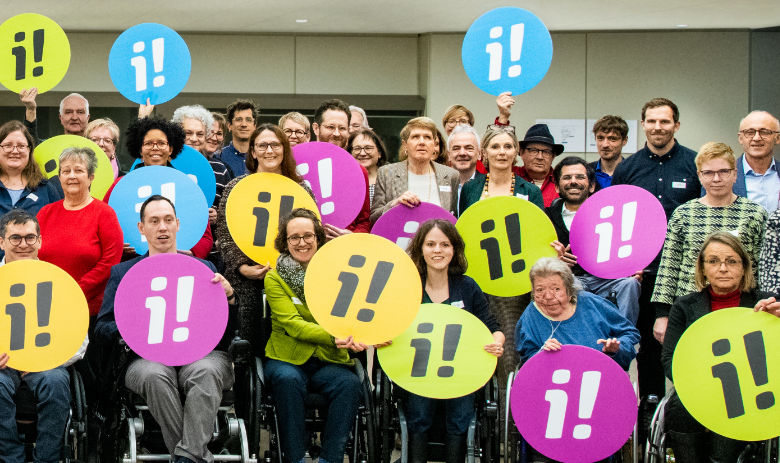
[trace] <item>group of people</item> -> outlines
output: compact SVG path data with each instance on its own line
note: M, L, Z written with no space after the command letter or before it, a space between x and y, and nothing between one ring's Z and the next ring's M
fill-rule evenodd
M125 241L115 213L107 202L124 173L115 159L121 131L110 119L89 120L89 104L83 96L71 93L59 105L64 133L88 137L104 151L73 147L61 152L58 175L47 179L33 158L38 136L34 89L20 94L27 110L25 122L12 121L0 126L0 265L23 259L41 259L61 267L77 281L87 298L90 316L89 345L79 367L88 389L97 390L105 355L120 337L114 317L114 302L120 280L137 262L160 253L185 253L209 266L229 301L230 319L221 343L203 359L176 369L135 356L127 369L125 386L141 396L162 428L166 447L179 463L213 461L208 445L221 394L235 381L227 348L235 329L252 344L256 355L268 359L265 367L279 412L282 453L287 462L300 463L306 453L303 404L308 392L317 392L331 401L320 459L323 463L341 460L360 399L361 385L349 366L364 359L369 347L349 337L337 340L320 327L309 311L303 287L307 264L326 242L348 233L368 233L378 218L394 207L415 207L426 201L459 216L478 201L497 196L514 196L533 203L547 214L555 229L557 258L542 258L530 268L531 293L508 298L485 294L466 273L465 243L455 227L445 220L423 222L406 250L421 275L424 302L442 303L473 313L489 328L494 340L483 349L500 358L497 373L503 381L516 366L542 350L557 351L563 343L584 345L603 351L626 370L636 356L642 404L639 417L643 424L665 392L675 345L688 326L711 311L734 306L752 307L778 315L780 244L780 176L772 154L780 139L779 121L767 112L751 112L741 123L737 137L745 152L739 157L724 143L707 143L697 153L679 144L674 136L680 127L678 106L663 97L648 101L641 110L641 124L648 140L644 148L624 159L621 152L628 139L628 124L618 116L603 116L593 127L600 159L592 163L571 155L554 162L564 151L544 124L535 124L520 139L509 120L514 101L508 93L497 97L499 115L481 136L472 112L459 104L448 108L441 122L444 135L430 117L412 118L401 131L400 162L389 164L385 144L369 126L365 111L335 99L322 102L311 121L298 111L285 114L277 124L257 124L258 110L250 100L235 100L222 115L197 105L178 108L170 119L152 115L154 106L141 105L137 119L123 131L128 152L140 161L131 169L170 165L186 144L204 155L214 172L218 188L203 235L192 249L178 249L176 204L161 195L150 196L140 208L138 228L149 244L149 252L140 256ZM314 139L347 149L361 166L367 191L357 218L344 229L320 221L314 211L296 209L281 219L274 245L280 256L276 262L255 262L238 247L227 226L225 208L234 186L249 174L268 173L286 176L314 195L297 171L292 146ZM604 279L584 271L571 250L569 232L575 213L589 196L613 185L633 185L651 192L663 206L669 223L664 248L650 265L625 278ZM13 395L22 380L37 390L40 403L35 461L57 461L62 444L60 434L44 431L64 427L63 404L68 404L67 372L63 367L31 375L6 367L10 353L0 353L0 458L11 463L24 461L15 426ZM713 461L734 461L744 444L705 431L674 396L669 402L671 443L680 462L699 461L704 448L711 448ZM465 457L465 438L474 401L474 394L446 401L447 463L461 463ZM427 461L427 432L432 424L435 401L411 394L408 406L410 460L416 463ZM115 181L101 202L89 195L100 155L112 162ZM260 339L255 323L262 312L264 291L271 310L272 330L269 340ZM233 141L223 146L228 131Z

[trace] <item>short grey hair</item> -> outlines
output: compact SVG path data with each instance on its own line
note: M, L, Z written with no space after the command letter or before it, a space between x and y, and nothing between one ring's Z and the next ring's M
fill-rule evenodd
M470 134L474 136L476 140L476 148L480 150L480 145L481 141L480 137L478 133L472 126L464 125L457 125L450 134L447 142L447 146L448 150L451 150L452 143L452 139L455 135L460 134Z
M365 112L362 108L355 106L350 105L352 106L349 106L350 111L354 111L360 113L363 118L363 127L367 129L371 129L371 128L368 124L367 120L367 116Z
M98 164L96 153L91 148L85 147L71 147L64 149L59 158L59 167L61 172L62 163L67 160L76 160L86 165L88 174L90 176L94 175Z
M59 109L59 114L63 116L64 108L64 103L67 99L74 98L79 98L84 101L86 114L89 115L89 104L87 99L83 96L77 93L71 93L61 100L60 106Z
M182 126L186 118L187 119L193 119L199 121L204 125L205 131L205 138L211 137L211 130L215 120L210 111L209 111L201 105L193 105L191 106L183 106L175 110L171 121Z
M534 282L537 277L548 277L556 275L560 276L562 280L571 304L576 304L578 291L582 289L582 285L577 281L568 265L557 258L547 257L542 257L532 266L529 275L532 286L531 295L531 299L534 300L534 295L533 286Z

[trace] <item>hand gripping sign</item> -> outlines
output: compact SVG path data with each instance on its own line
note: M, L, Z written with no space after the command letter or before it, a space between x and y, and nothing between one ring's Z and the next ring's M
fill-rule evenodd
M113 171L111 163L104 151L96 144L87 138L74 135L59 135L46 140L34 149L34 159L46 177L51 178L59 174L59 157L65 149L73 147L82 148L90 148L95 152L97 160L97 166L94 179L90 188L90 195L97 199L102 199L114 181Z
M279 254L274 247L274 241L278 232L278 224L281 218L287 215L295 208L306 208L318 214L317 206L309 194L297 183L282 175L267 173L256 173L247 176L238 182L230 192L226 206L226 219L229 231L237 246L250 258L262 265L269 263L274 268Z
M560 351L554 352L541 351L523 365L514 381L511 391L511 410L516 425L520 433L533 448L550 458L566 463L591 463L608 457L621 448L630 437L637 417L637 398L628 375L617 363L604 353L588 347L573 345L563 345Z
M71 56L70 44L66 35L60 26L48 17L31 13L27 13L11 17L0 25L0 72L0 83L14 93L20 93L22 89L37 87L40 94L52 89L62 80L68 69Z
M769 439L780 436L780 355L780 318L763 312L754 313L751 309L741 308L720 309L699 319L686 329L675 348L672 366L674 385L681 401L690 414L705 427L719 434L736 440L757 441Z
M203 155L193 148L185 144L182 150L175 158L170 160L171 165L177 170L181 171L189 177L196 183L203 193L209 207L213 204L216 193L216 181L214 172L209 162ZM132 165L131 169L144 161L137 159Z
M140 210L143 203L147 198L155 194L159 194L171 200L176 208L176 215L180 222L180 228L176 236L177 248L183 250L189 250L201 240L208 223L208 206L201 190L187 175L173 168L160 166L147 166L134 170L123 177L116 185L109 199L109 204L117 214L124 236L124 241L134 248L138 254L144 254L148 249L146 238L140 234L137 224L140 220Z
M481 16L471 25L464 38L462 48L462 61L466 74L477 87L489 94L496 95L509 91L514 95L525 93L534 87L544 78L551 64L553 52L552 39L546 27L538 17L526 10L514 7L503 7L489 11Z
M577 257L577 261L587 272L602 278L611 279L627 277L643 269L652 262L662 248L665 240L667 224L664 209L658 200L649 192L639 187L626 185L617 185L602 190L590 197L582 204L573 220L570 231L571 252Z
M422 304L412 324L400 335L394 338L392 345L377 350L383 368L390 378L406 390L425 397L444 399L464 396L478 390L492 377L497 363L497 358L484 350L484 346L494 342L492 335L485 325L472 314L458 307L442 304Z
M297 165L298 174L303 178L314 192L323 222L341 228L345 228L352 223L359 213L364 203L367 186L360 166L354 158L343 149L330 143L318 142L308 142L302 144L298 144L292 148Z
M164 25L149 23L143 23L130 28L123 32L114 43L110 52L108 64L111 79L118 91L129 100L139 104L146 104L148 98L153 105L165 103L173 98L184 89L191 72L191 59L188 47L179 34Z
M469 207L461 216L456 225L466 244L466 255L469 265L466 274L472 277L485 293L501 297L515 296L527 293L532 289L528 275L531 267L540 257L556 257L557 253L549 244L557 238L553 225L543 211L528 201L517 197L501 196L482 200Z
M9 357L8 366L20 371L36 372L48 370L60 366L75 355L86 337L89 323L89 312L86 299L77 282L64 271L52 264L37 260L18 260L0 267L0 303L4 316L0 317L0 353L7 353Z
M405 331L415 318L422 298L422 286L418 271L408 255L395 244L383 238L367 234L349 234L333 240L321 248L312 259L307 268L304 287L307 302L313 316L326 331L337 338L342 339L352 335L354 340L369 345L387 341Z
M404 250L406 250L409 243L417 231L421 224L429 220L436 219L443 219L455 224L457 219L448 211L440 207L430 203L422 202L418 207L410 207L400 204L394 207L380 217L374 225L371 231L372 234L383 237L394 242Z
M162 363L169 366L185 365L201 359L215 348L223 336L228 322L228 308L227 299L221 284L211 282L215 275L208 267L196 259L184 254L159 254L141 260L126 273L117 290L114 306L117 327L130 348L145 359Z

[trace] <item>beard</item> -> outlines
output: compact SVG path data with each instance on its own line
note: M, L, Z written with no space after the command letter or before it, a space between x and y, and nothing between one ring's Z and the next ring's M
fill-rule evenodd
M561 189L560 196L564 201L566 203L573 205L579 205L583 203L589 196L586 192L587 188L582 188L581 190L572 188L567 189ZM568 193L574 189L579 195L575 196Z

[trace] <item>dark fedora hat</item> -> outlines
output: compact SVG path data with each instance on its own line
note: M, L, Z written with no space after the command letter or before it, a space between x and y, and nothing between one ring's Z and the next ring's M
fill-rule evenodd
M543 143L551 146L554 154L556 156L560 154L564 151L564 146L560 144L555 144L554 139L546 124L535 124L526 132L525 137L519 144L522 149L526 148L527 144L532 142Z

